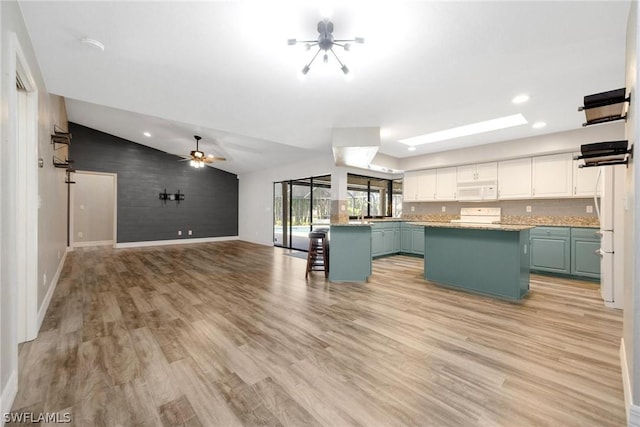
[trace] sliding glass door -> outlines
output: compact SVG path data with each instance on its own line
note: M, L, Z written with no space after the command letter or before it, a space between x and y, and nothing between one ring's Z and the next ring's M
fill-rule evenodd
M320 228L324 224L330 224L331 200L331 175L278 182L274 182L274 245L294 249L307 251L309 243L308 235L314 228Z

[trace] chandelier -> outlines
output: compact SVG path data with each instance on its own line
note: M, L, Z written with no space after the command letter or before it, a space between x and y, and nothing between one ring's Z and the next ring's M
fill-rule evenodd
M356 37L353 39L334 39L333 32L333 23L326 18L318 23L317 28L319 34L317 40L308 40L300 41L296 39L288 39L288 45L304 44L308 51L313 47L317 46L318 50L312 58L310 62L303 67L302 72L305 76L309 71L311 65L319 54L324 50L323 59L324 63L328 63L328 52L330 51L339 63L342 71L345 75L349 73L348 67L344 64L341 61L333 49L334 45L341 47L346 51L350 50L350 42L360 43L364 43L364 38L360 37Z

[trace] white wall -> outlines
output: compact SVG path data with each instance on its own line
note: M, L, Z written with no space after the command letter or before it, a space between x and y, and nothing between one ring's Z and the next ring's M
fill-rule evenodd
M336 167L331 151L324 156L315 156L307 161L284 165L247 174L239 175L239 239L266 245L273 245L273 183L279 181L297 179L328 174L332 174L332 180L334 172L345 175L350 173L390 179L398 176L363 169L347 167ZM341 197L339 192L334 193L332 188L332 197Z
M37 289L38 308L41 307L54 283L53 279L60 267L59 252L62 260L66 246L66 196L63 171L54 169L51 164L52 152L50 137L54 123L66 127L66 116L61 98L48 95L17 2L4 2L0 3L0 84L1 102L0 141L2 145L0 152L0 192L2 201L0 207L0 261L0 376L0 411L8 410L17 390L18 351L17 340L17 298L15 257L16 234L12 227L15 223L16 216L14 207L10 203L16 196L15 192L16 168L14 163L16 142L10 131L13 125L9 121L9 93L15 85L15 71L10 68L12 53L11 44L14 35L21 48L38 92L38 124L37 128L38 156L44 159L44 168L38 170L38 183L33 182L28 190L30 196L37 190L40 197L40 208L38 212L38 252L27 254L38 269L38 283L29 283ZM37 162L37 157L29 161ZM45 273L48 280L43 281Z
M638 224L638 212L640 212L640 198L636 197L636 192L640 187L640 168L635 168L635 161L632 159L626 171L626 184L624 252L624 278L625 288L623 312L623 342L621 356L629 425L640 425L640 340L638 336L640 332L640 264L637 257L640 252L640 228ZM638 51L640 47L638 27L639 18L637 2L632 2L627 29L626 64L626 87L631 96L626 127L626 139L637 144L637 137L640 133L640 111L637 106L638 94Z

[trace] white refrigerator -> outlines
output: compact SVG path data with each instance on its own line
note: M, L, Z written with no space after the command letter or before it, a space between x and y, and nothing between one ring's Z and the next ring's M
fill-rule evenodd
M622 253L623 249L622 230L624 223L624 165L617 165L613 166L601 166L594 200L600 223L600 232L601 242L600 249L597 251L601 258L601 294L606 306L614 308L622 308L623 288L623 260ZM598 186L601 191L598 204Z

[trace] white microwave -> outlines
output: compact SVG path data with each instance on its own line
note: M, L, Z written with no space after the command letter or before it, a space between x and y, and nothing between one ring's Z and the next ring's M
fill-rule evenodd
M494 182L490 183L483 183L473 182L471 183L458 183L457 190L457 200L477 201L482 200L497 200L498 193L497 190L497 183Z

